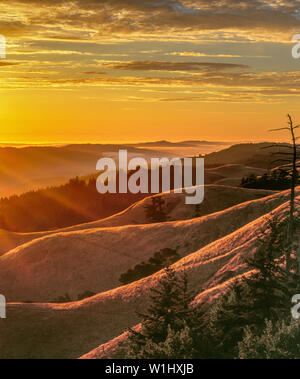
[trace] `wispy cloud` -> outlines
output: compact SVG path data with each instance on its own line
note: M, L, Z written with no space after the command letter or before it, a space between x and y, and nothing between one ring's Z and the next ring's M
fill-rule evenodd
M21 64L18 62L14 62L4 61L0 61L0 67L15 66Z
M192 72L213 70L220 71L218 70L237 69L244 69L249 67L247 65L227 63L205 62L181 62L159 61L132 61L128 62L122 62L106 63L103 65L112 69L122 70L141 71L156 71L187 72L192 71Z
M31 35L35 33L37 37L45 37L63 40L78 40L95 39L106 36L119 35L130 36L137 39L144 34L150 36L171 36L198 35L206 31L221 30L228 31L257 33L261 35L265 34L265 39L270 41L270 33L274 34L279 33L285 35L300 27L300 21L298 17L299 5L299 0L289 1L255 0L250 1L246 0L194 0L167 0L161 1L157 0L75 0L71 2L62 0L2 0L2 9L16 7L17 11L10 20L10 12L5 12L7 20L1 21L0 28L8 35Z
M251 55L228 54L213 54L197 52L172 52L170 53L166 53L165 55L173 56L190 57L207 57L226 58L270 58L270 56L260 55L251 56Z

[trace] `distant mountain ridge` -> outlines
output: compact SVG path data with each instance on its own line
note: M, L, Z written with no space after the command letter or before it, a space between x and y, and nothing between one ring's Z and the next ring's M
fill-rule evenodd
M102 157L116 158L120 149L126 149L129 156L143 157L147 159L158 157L179 157L205 155L206 167L223 166L227 164L242 164L247 166L266 169L270 168L270 155L271 151L261 149L272 144L267 142L256 144L238 144L232 145L228 142L192 141L172 142L164 141L129 144L71 144L63 146L38 146L14 147L0 147L0 197L19 194L47 186L64 184L72 177L89 175L96 172L96 162Z
M153 147L194 147L200 145L206 145L204 146L211 145L224 145L224 146L234 144L231 142L212 141L200 140L191 140L175 142L171 142L166 140L162 140L160 141L146 142L133 144L129 144L128 146Z
M151 149L144 149L126 145L76 144L62 146L29 146L17 148L18 147L0 147L0 197L23 193L50 185L58 185L63 184L73 177L89 175L96 172L96 166L98 159L104 157L116 157L120 149L127 149L129 155L142 156L146 158L155 157L160 157L161 153ZM170 156L166 152L165 155Z
M274 158L274 153L281 151L282 152L290 152L289 148L284 149L282 146L290 146L286 143L263 142L261 143L250 143L236 144L220 151L211 153L206 155L205 158L206 167L214 167L221 166L229 164L241 164L257 168L267 169L269 170L277 166L279 166L280 162L274 163L274 160L281 157L278 156Z

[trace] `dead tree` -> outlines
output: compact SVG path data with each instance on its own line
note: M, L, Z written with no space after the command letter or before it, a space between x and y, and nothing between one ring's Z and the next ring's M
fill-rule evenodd
M280 151L272 153L272 155L278 155L282 157L277 159L271 162L274 163L279 163L283 164L278 169L290 168L291 185L290 190L290 205L289 209L288 230L287 240L286 259L286 270L289 275L291 271L291 257L293 249L294 236L295 232L295 188L297 184L298 180L298 172L297 168L300 167L297 163L298 157L298 153L300 156L300 152L296 142L299 137L295 137L295 130L299 128L300 125L294 125L292 118L288 113L288 125L287 127L275 129L270 131L275 131L286 130L290 133L291 139L291 144L287 145L282 144L280 145L273 145L265 147L270 148L275 147L279 148L283 148L287 151ZM300 253L299 251L298 262L298 270L300 273Z

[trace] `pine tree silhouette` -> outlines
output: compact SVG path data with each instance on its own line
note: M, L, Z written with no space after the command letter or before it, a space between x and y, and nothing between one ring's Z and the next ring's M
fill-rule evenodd
M145 206L147 219L148 219L154 223L159 222L163 222L167 221L167 216L163 207L165 203L165 201L160 197L162 196L156 196L151 198L151 204Z
M194 295L189 289L187 276L185 274L181 275L176 274L172 268L166 268L164 277L160 281L158 288L151 290L150 300L150 304L145 314L137 313L142 320L142 327L140 332L130 330L127 344L125 348L127 356L133 358L146 358L153 357L151 350L161 347L170 340L175 341L179 335L186 335L187 338L188 331L195 321L197 311L189 307Z

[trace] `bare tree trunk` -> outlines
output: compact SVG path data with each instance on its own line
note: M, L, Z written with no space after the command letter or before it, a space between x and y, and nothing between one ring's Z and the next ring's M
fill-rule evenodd
M298 252L297 256L298 262L298 275L300 275L300 238L299 236L298 243Z
M288 156L290 159L277 159L274 163L280 161L288 162L288 165L283 165L286 166L291 167L291 172L290 201L289 214L287 236L287 246L285 254L286 262L286 269L287 275L291 275L292 263L291 258L293 251L295 236L295 229L296 225L295 218L295 188L298 182L297 159L298 150L296 142L297 139L295 135L295 129L300 128L300 124L298 125L294 125L292 118L288 113L288 127L285 127L272 130L273 131L288 130L291 136L292 142L292 146L280 146L286 148L290 148L293 150L290 152L279 152L273 154L278 154ZM298 261L298 269L300 274L300 246L299 251L297 255ZM269 147L274 147L274 145ZM300 244L300 238L299 241Z
M286 270L289 275L291 268L291 256L293 248L294 237L295 225L294 217L295 207L295 189L297 181L298 174L297 169L297 149L293 123L292 119L290 115L288 115L289 121L289 125L291 133L293 146L292 172L290 203L289 221L288 230L288 246L286 256ZM300 265L300 260L299 263Z

